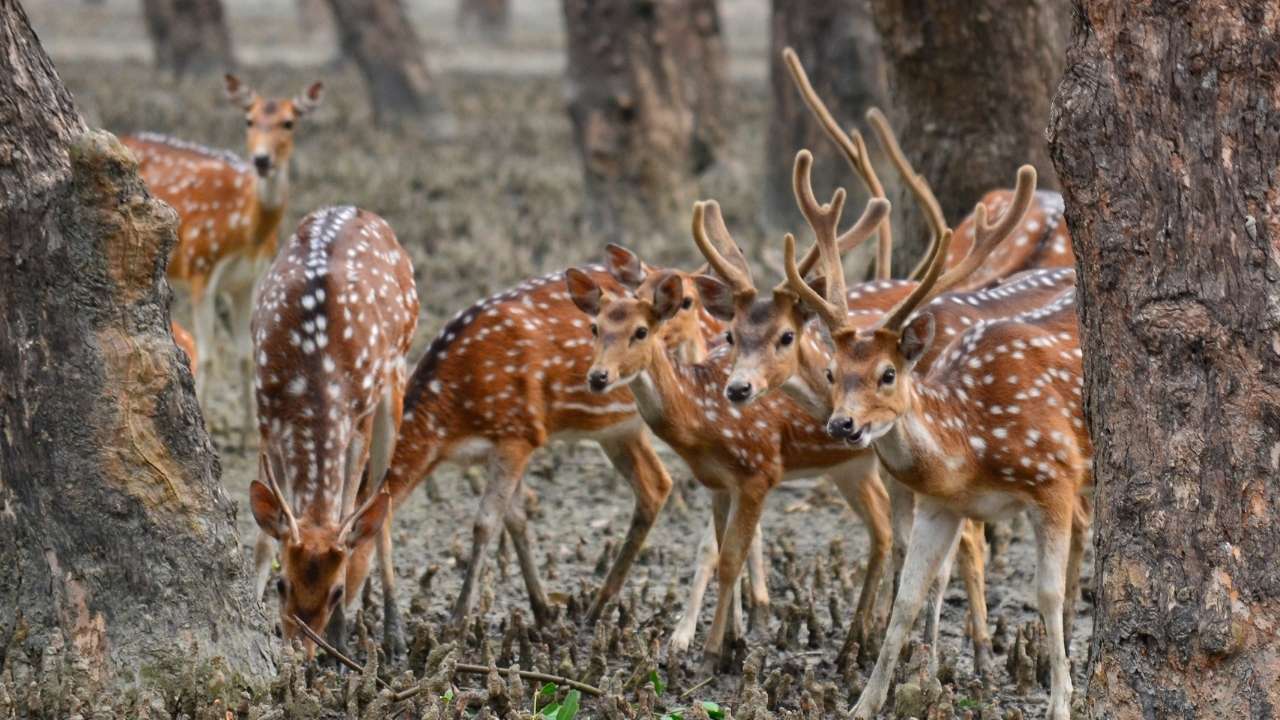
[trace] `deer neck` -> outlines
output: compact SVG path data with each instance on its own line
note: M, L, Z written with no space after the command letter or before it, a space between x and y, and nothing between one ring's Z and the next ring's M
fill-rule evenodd
M797 354L797 369L783 385L783 391L812 417L824 421L830 414L832 409L827 385L824 374L830 359L830 355L813 324L809 323L805 327L798 341Z
M278 240L278 230L283 218L287 202L289 181L286 167L281 167L265 178L255 175L253 199L252 226L252 241L259 257L274 258Z
M924 477L933 468L945 468L949 471L958 470L967 457L966 448L956 446L956 440L970 437L969 424L962 413L954 410L955 397L949 400L945 389L930 386L917 376L908 391L907 408L884 436L874 441L875 449L885 467L895 476L910 484L908 479Z
M696 389L687 387L681 380L680 368L686 365L667 352L660 343L651 343L650 358L643 370L630 381L629 386L636 401L637 410L646 423L652 428L660 428L668 417L684 415L692 405L691 398L695 396Z

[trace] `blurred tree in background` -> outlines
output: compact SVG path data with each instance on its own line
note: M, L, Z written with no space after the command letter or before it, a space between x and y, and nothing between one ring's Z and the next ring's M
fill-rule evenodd
M156 67L180 77L194 73L223 72L233 69L235 65L230 34L221 0L142 0L146 29L152 43Z

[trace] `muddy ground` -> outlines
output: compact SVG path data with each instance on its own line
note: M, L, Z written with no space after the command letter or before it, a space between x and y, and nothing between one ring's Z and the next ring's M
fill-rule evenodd
M582 678L609 689L610 699L585 698L581 717L659 717L666 711L714 700L736 717L837 716L855 699L870 665L837 668L836 658L864 568L865 532L824 481L785 485L772 496L764 519L773 603L770 620L749 642L747 671L711 678L698 672L697 654L669 659L664 648L692 574L692 558L708 512L708 499L673 455L665 454L679 485L626 586L620 605L596 631L576 625L573 615L603 578L601 556L620 541L632 510L629 493L593 445L555 447L539 455L528 476L536 507L533 525L546 585L566 603L562 622L534 633L509 630L530 623L523 585L510 554L494 545L479 620L453 648L452 661L512 663ZM445 319L462 306L531 275L599 258L599 244L579 232L581 181L558 75L545 72L475 72L464 58L439 79L456 122L449 137L429 137L415 125L375 129L358 78L352 68L272 62L243 69L243 76L269 93L292 93L317 76L328 84L324 107L299 125L288 227L309 210L331 203L353 203L385 216L414 257L423 311L415 351L420 351ZM239 151L243 145L241 115L223 103L217 79L176 84L118 48L137 47L138 32L115 0L105 8L57 12L71 3L34 3L33 20L55 48L58 68L91 122L117 132L148 129ZM993 679L987 686L976 680L959 632L966 606L958 581L948 594L943 623L944 690L903 691L900 714L936 717L1039 717L1047 694L1027 662L1006 665L1020 627L1035 620L1031 531L1016 521L1009 550L989 566L988 600L998 656ZM408 611L410 663L381 670L398 688L412 682L406 671L430 675L442 660L445 619L462 577L482 475L448 469L438 473L395 520L400 606ZM704 179L703 196L719 198L739 239L760 248L764 235L754 226L768 93L760 74L749 70L736 79L732 146L752 149ZM289 668L271 691L248 702L244 716L279 717L266 706L288 695L294 717L414 716L430 711L426 694L397 706L374 701L375 687L352 693L360 679L292 676ZM222 481L241 505L238 520L247 560L255 530L246 495L257 465L228 430L238 408L228 377L217 377L218 399L206 418L222 455ZM529 717L532 686L504 691L484 676L457 676L450 714L486 712L492 717ZM649 260L691 263L696 253L687 237L637 249ZM1081 689L1093 606L1086 591L1072 650ZM548 29L543 36L529 30L503 52L556 53L558 39ZM759 36L732 43L740 67L758 66ZM694 648L699 647L714 604L715 589L709 590ZM656 697L647 677L655 669L668 687ZM295 61L326 57L304 43ZM375 620L368 621L371 637L381 637ZM1083 586L1091 587L1091 552ZM87 49L77 57L77 37Z

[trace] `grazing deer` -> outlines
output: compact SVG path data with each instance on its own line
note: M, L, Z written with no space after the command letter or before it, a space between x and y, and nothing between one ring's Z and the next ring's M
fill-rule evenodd
M1046 307L1010 319L977 323L941 349L928 372L916 372L922 359L940 339L934 314L920 310L946 285L942 270L952 235L948 229L931 252L921 284L870 328L860 329L850 319L837 248L825 237L818 238L827 273L825 297L803 281L795 262L794 243L788 243L788 283L826 324L835 348L829 372L832 413L827 424L828 434L854 448L874 448L883 466L919 496L901 582L876 666L852 714L858 718L872 718L884 704L898 656L919 610L966 517L990 522L1026 509L1037 531L1037 595L1049 642L1052 684L1048 717L1055 720L1069 719L1072 686L1065 648L1064 601L1074 596L1086 525L1080 494L1092 486L1092 447L1081 415L1081 364L1072 287ZM987 228L985 206L978 205L974 226L982 233Z
M214 342L217 297L222 294L229 302L233 350L242 364L243 412L242 434L250 431L253 417L249 327L255 284L275 256L279 226L284 215L289 186L288 165L293 150L295 124L319 105L323 85L317 81L294 99L264 99L234 76L226 75L225 87L228 100L246 113L248 164L234 154L152 133L141 133L121 138L138 158L141 175L152 193L172 206L179 215L178 243L167 267L170 280L185 285L190 297L197 354L204 359L206 371L195 378L200 406L207 408L208 379L221 354Z
M666 352L658 338L666 323L678 313L685 287L681 276L664 272L648 285L624 294L602 285L588 272L571 268L565 278L573 302L593 320L594 358L586 378L591 391L604 395L629 387L642 420L683 458L700 483L712 490L719 549L717 609L703 649L706 664L716 667L727 635L737 632L730 620L733 592L769 491L786 477L830 472L838 488L869 528L884 528L879 541L888 546L887 495L866 466L874 457L833 444L805 411L786 396L775 395L743 408L731 406L721 392L727 373L727 347L716 348L702 363L686 363ZM851 233L864 236L872 233L889 208L886 200L873 201ZM871 608L880 581L873 563L865 581L858 607ZM701 205L695 206L695 222L700 222Z
M395 445L406 383L406 358L416 325L419 307L410 259L400 247L390 226L377 215L348 206L325 208L307 216L264 276L252 320L259 435L259 478L250 487L251 507L260 531L254 555L258 594L264 589L270 572L273 538L281 542L279 600L285 638L295 637L294 615L321 634L334 616L332 637L342 642L343 599L352 604L355 594L345 582L355 549L379 535L379 549L390 552L390 495L372 491L357 509L357 490L367 464L371 479L382 478ZM395 610L391 579L385 578L385 604Z
M463 586L453 608L453 621L460 624L475 608L487 546L504 525L513 542L534 615L540 622L550 619L552 611L540 581L519 487L531 453L554 440L590 439L599 443L611 463L628 481L636 497L628 533L587 615L594 621L621 588L633 562L671 490L672 481L653 448L647 430L637 416L634 400L625 389L602 396L589 391L583 380L590 365L592 340L587 320L581 317L564 288L562 272L535 278L460 311L442 328L415 369L407 392L402 431L385 481L396 508L441 464L467 465L487 462L491 476L473 523L473 547ZM684 357L699 358L706 354L706 339L719 332L719 324L705 314L686 274L676 316L658 340ZM620 294L628 287L650 287L656 274L630 252L611 252L608 265L591 268L596 281ZM360 573L348 578L348 587L359 587L366 578ZM353 568L363 571L366 563L355 563Z
M775 388L781 388L816 417L826 418L831 411L825 374L830 361L830 348L821 336L813 313L784 281L765 296L757 290L745 257L725 225L716 202L707 202L704 222L694 222L694 240L709 264L724 281L704 275L694 278L706 309L715 317L731 324L730 374L723 390L727 399L737 405L747 405ZM951 336L984 319L1004 317L1044 305L1074 281L1072 271L1036 271L1029 277L995 289L946 295L935 301L940 331ZM960 548L961 569L970 598L976 667L982 673L989 665L983 570L985 550L980 523L967 526ZM841 251L847 249L837 236L840 206L818 204L811 185L812 156L805 150L798 153L792 182L801 211L816 235L823 235ZM917 283L910 281L873 281L854 286L847 294L851 322L864 324L903 299ZM981 228L975 254L945 283L954 284L1014 231L1034 192L1034 174L1020 175L1014 205L997 228ZM890 491L894 511L895 567L899 570L913 506L909 490L897 497ZM949 571L940 573L927 632L932 647L936 648L937 618ZM800 275L808 274L819 256L815 246L798 265ZM931 354L920 361L925 368L937 355ZM852 634L847 643L862 640Z

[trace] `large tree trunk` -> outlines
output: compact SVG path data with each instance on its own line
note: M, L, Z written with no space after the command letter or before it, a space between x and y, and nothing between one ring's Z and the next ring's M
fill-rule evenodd
M155 65L180 77L189 73L224 72L235 67L230 35L221 0L143 0L145 25L152 42Z
M458 29L467 34L471 34L488 42L499 43L506 40L509 34L511 22L511 0L458 0L456 12L456 21Z
M0 1L0 165L0 493L0 676L24 678L43 669L74 668L74 683L140 683L176 671L178 659L222 656L232 672L259 674L272 670L272 650L265 614L255 598L234 525L235 505L220 486L218 461L202 423L189 371L171 336L165 266L176 239L174 211L148 195L132 155L108 132L87 130L15 1Z
M770 71L772 102L766 147L763 221L770 228L793 230L805 226L797 207L792 185L792 170L796 151L807 148L816 154L813 171L814 187L825 198L835 186L844 187L850 192L850 213L855 215L869 198L864 185L851 169L804 104L780 55L784 47L794 47L816 90L841 125L847 129L860 125L866 109L886 104L885 71L880 40L870 17L870 0L773 0L770 31L771 44ZM896 177L874 143L870 143L878 176L886 185L887 194L895 198ZM864 256L869 258L874 244L867 244Z
M568 84L569 110L585 173L587 229L607 241L623 242L685 232L695 191L694 176L714 162L724 137L725 54L714 0L564 0L563 6L568 34Z
M1095 443L1097 596L1088 700L1094 718L1273 718L1280 707L1280 566L1275 559L1280 537L1280 179L1280 43L1277 0L1202 0L1183 3L1131 3L1124 0L1084 0L1052 124L1053 155L1067 202L1067 214L1079 268L1081 325L1086 370L1085 403Z
M424 118L436 123L443 115L443 107L427 65L423 46L400 0L328 0L333 14L342 54L355 59L366 82L376 119L381 123L403 117Z
M915 168L929 181L950 223L959 223L988 189L1013 187L1017 166L1027 162L1037 167L1040 188L1057 188L1045 138L1051 98L1062 75L1070 7L1062 0L872 0L872 11L882 39L892 104L888 113ZM895 259L899 267L912 266L921 254L927 235L923 214L902 191L897 205L913 209L896 237Z

